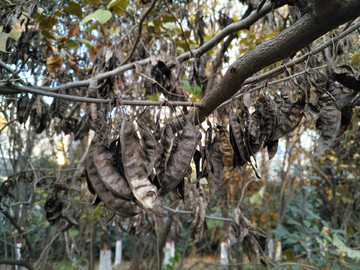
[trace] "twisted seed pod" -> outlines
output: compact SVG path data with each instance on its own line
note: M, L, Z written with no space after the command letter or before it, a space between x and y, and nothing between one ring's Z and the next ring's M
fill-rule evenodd
M139 205L159 216L165 216L161 203L157 195L157 189L149 180L144 158L142 154L142 151L139 139L137 136L133 123L126 120L122 122L120 133L120 137L122 157L122 162L124 169L125 176L134 195Z
M155 162L156 173L160 182L160 184L167 167L168 160L170 157L171 152L173 144L174 137L172 129L170 124L166 124L163 133L161 137L160 145L158 147L160 153L157 158Z
M113 193L111 190L107 189L105 184L101 180L96 167L94 163L94 159L93 155L96 150L98 145L100 142L100 137L97 135L95 135L89 147L89 152L88 152L86 168L87 170L87 175L91 186L96 193L98 198L111 210L117 214L127 217L136 215L137 213L133 211L132 206L130 202L122 199Z
M217 128L219 131L221 145L220 143L220 149L222 157L222 160L225 166L229 168L232 166L233 166L233 160L234 152L229 139L227 132L221 125L217 125Z
M142 121L139 120L137 121L141 137L142 145L143 143L143 149L145 156L146 164L146 168L149 176L154 167L155 161L155 160L157 156L157 143L153 135L149 129Z
M128 183L126 180L118 171L113 165L113 156L108 148L107 148L102 141L97 147L93 154L94 162L100 178L107 188L112 191L116 194L124 199L134 201L135 199L134 195L133 195Z
M181 134L178 146L174 153L172 158L169 164L161 181L162 187L160 191L160 197L165 195L177 187L183 178L190 164L192 158L196 149L197 142L196 133L196 129L194 125L186 118L184 118L185 122L185 125L183 129L183 133Z
M198 241L201 239L204 231L205 215L206 208L205 201L205 197L203 188L200 184L199 187L197 191L197 204L194 219L191 225L191 227L193 230L193 237Z

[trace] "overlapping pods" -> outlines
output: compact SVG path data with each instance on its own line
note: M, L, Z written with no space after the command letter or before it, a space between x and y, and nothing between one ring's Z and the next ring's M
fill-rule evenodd
M122 123L120 133L120 137L122 161L125 176L134 195L139 205L159 216L165 216L161 203L157 195L157 189L150 181L148 177L148 172L146 166L146 162L141 148L140 141L135 131L134 124L125 120Z
M161 185L160 194L161 196L165 195L171 191L178 187L187 171L194 154L196 147L197 143L196 132L195 126L186 118L184 118L185 124L182 134L180 135L178 145L174 152L172 157L168 164L166 164L167 158L165 158L165 169L166 168L163 176L160 180Z

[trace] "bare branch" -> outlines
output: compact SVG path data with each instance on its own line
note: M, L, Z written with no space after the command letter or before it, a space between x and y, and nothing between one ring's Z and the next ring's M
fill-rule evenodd
M5 259L0 259L0 264L11 265L16 265L26 267L27 269L32 270L34 269L29 261L25 260L21 260Z
M142 32L142 28L143 24L144 21L147 16L155 6L157 0L153 0L151 4L148 9L147 9L145 13L140 20L139 25L138 31L138 35L134 45L131 51L127 57L120 65L121 66L122 66L128 62L131 58L136 49L137 46L141 37Z

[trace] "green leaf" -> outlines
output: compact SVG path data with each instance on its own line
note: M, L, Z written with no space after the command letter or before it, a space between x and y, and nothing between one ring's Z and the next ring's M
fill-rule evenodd
M291 244L289 245L297 243L298 241L294 239L290 238L288 238L282 243L285 244Z
M189 93L193 94L193 91L188 81L189 80L185 80L183 81L184 83L184 90Z
M95 13L91 13L89 14L81 21L80 25L82 25L91 20L95 19L96 17L95 18Z
M309 228L311 225L311 223L309 221L305 220L303 222L305 226Z
M75 237L79 234L79 231L75 229L73 229L69 231L70 236Z
M48 32L49 31L43 30L41 33L41 35L47 38L54 39L56 38Z
M200 184L203 185L207 185L208 183L207 179L205 178L201 178L199 181Z
M92 48L91 42L89 40L82 38L77 38L76 41L82 43L84 43L88 48Z
M80 5L77 3L72 1L68 3L68 6L65 6L64 9L65 11L78 17L78 18L82 18L82 9Z
M321 223L325 226L329 228L330 228L330 226L327 221L323 220L321 220Z
M71 40L68 40L66 43L66 47L68 48L72 48L80 45L75 41Z
M179 260L177 257L173 257L168 260L172 263L176 263L180 261Z
M302 227L301 223L298 222L291 218L288 220L287 221L288 224L292 224L298 226L298 227Z
M95 12L95 18L100 22L98 23L103 24L107 22L112 17L112 13L111 12L107 10L102 10L100 9Z
M110 9L111 7L115 7L115 6L120 8L124 10L125 10L128 4L128 1L126 0L113 0L108 4L107 9Z
M340 249L346 252L348 257L355 259L360 259L360 251L348 248L338 237L337 234L334 234L333 238L333 242L334 246L335 246Z
M0 32L0 51L3 52L8 53L8 51L6 51L6 43L8 38L10 34L8 33Z

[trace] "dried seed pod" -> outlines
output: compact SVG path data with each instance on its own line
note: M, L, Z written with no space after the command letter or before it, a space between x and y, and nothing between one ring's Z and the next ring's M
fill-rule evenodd
M244 165L247 162L242 159L239 151L237 145L236 140L233 133L231 125L230 124L229 136L230 142L234 152L233 165L233 167L240 167Z
M193 229L193 237L197 242L201 239L204 232L205 226L205 213L206 209L205 200L205 196L203 188L200 184L197 190L197 197L196 199L197 203L195 211L194 218L191 225L191 229Z
M142 145L143 145L143 149L145 156L146 164L146 168L149 176L154 167L155 161L155 160L157 156L157 143L153 135L149 129L142 121L139 120L137 121L140 133Z
M220 145L220 149L222 157L222 160L225 166L229 168L229 167L233 166L233 164L234 152L229 139L227 132L221 125L217 125L217 129L219 130L220 136L219 135L221 144Z
M177 147L161 181L160 197L165 195L178 186L180 182L183 178L189 166L195 151L197 143L196 136L196 129L194 125L186 118L184 118L185 122L185 125L183 129L183 132L180 137L178 147Z
M355 106L347 106L341 109L341 124L337 137L339 137L345 133L351 125L353 121L355 114Z
M317 140L315 144L314 155L319 155L327 149L332 143L336 138L339 132L341 124L341 112L334 100L330 99L320 108L320 114L319 118L316 123L316 127L321 130L321 135Z
M123 162L125 176L134 195L139 205L159 216L165 216L161 203L157 195L157 189L149 180L144 158L142 154L141 146L134 127L133 123L126 120L122 122L120 133L120 137L122 157L122 164Z
M290 108L288 113L284 113L280 115L276 129L273 135L270 139L272 140L270 141L275 141L285 136L295 130L298 126L299 125L304 114L303 112L305 104L305 94L302 90L298 96L298 100L295 102L293 102Z
M133 211L132 206L130 202L122 199L116 195L110 190L107 189L105 184L101 180L96 167L94 163L94 155L93 155L96 150L98 145L101 141L99 135L95 135L89 147L89 150L87 158L87 162L86 166L88 178L90 180L90 184L93 189L96 193L98 198L111 210L117 214L127 217L128 216L133 216L137 214L137 213Z
M250 156L248 155L248 151L244 148L246 148L242 132L241 127L239 121L238 115L233 112L233 110L231 110L230 109L229 120L236 144L238 150L243 161L244 160L246 162L250 160Z
M133 195L128 183L126 180L119 172L113 164L113 156L109 149L108 149L103 142L100 142L97 147L93 154L94 163L97 169L98 175L107 188L112 191L123 199L130 200L134 201L135 199L134 195Z
M32 104L30 104L31 100L33 99L35 103L35 99L34 98L30 99L27 93L20 97L17 103L17 118L19 123L21 124L26 122L30 111L28 107L29 107L29 104L31 109Z
M269 159L270 160L274 157L277 152L278 146L278 140L274 141L270 141L267 146L267 148Z
M155 162L156 173L160 181L160 185L161 185L161 181L165 172L167 167L168 159L170 158L174 137L171 125L167 123L165 126L163 133L161 137L160 145L158 145L159 153Z

